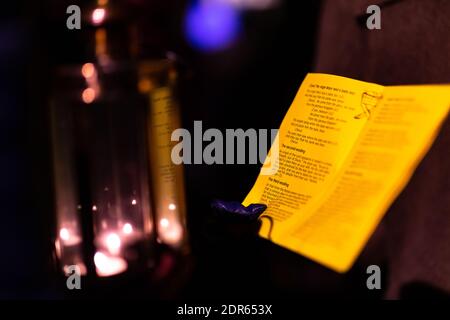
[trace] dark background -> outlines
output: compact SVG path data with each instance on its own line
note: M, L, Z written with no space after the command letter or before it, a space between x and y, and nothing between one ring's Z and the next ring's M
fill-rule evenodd
M83 51L82 43L69 43L72 39L65 26L65 3L56 1L32 2L9 2L0 22L0 83L2 147L1 151L1 200L0 263L0 274L4 275L0 289L0 296L42 298L59 294L52 291L50 284L52 276L50 233L52 224L53 204L51 166L46 100L49 93L51 69L61 63L76 61ZM243 17L243 29L237 41L229 48L214 53L202 53L189 46L183 34L183 17L187 3L182 1L153 1L154 8L165 15L154 28L164 40L161 47L178 55L182 65L180 95L184 128L191 128L194 120L203 120L203 128L254 128L269 129L278 127L305 74L311 69L319 5L319 1L288 1L279 7L268 11L246 13ZM259 271L258 260L262 258L251 249L247 256L236 254L232 248L210 247L204 242L204 219L210 212L209 204L212 199L242 200L251 187L259 170L259 165L189 165L185 167L189 227L193 255L196 261L193 277L188 289L200 297L228 294L231 289L238 295L246 291L256 294L259 289L250 290L250 284L260 281L265 285L270 283L267 271ZM256 268L254 276L249 272L249 268ZM152 16L151 5L147 15Z
M75 62L82 57L82 45L68 33L65 24L65 1L10 1L3 3L0 15L0 128L1 135L0 164L0 298L65 298L68 293L58 289L51 257L52 249L50 239L53 223L53 199L47 105L52 68L66 62ZM180 99L184 127L190 129L194 120L203 120L203 129L249 128L268 129L278 128L305 74L314 69L321 1L309 0L282 1L282 6L267 11L248 12L243 15L243 29L238 39L229 48L213 53L203 53L194 49L186 42L183 32L183 18L187 2L172 1L149 1L145 14L159 19L149 19L149 38L162 40L157 44L161 49L177 53L180 65ZM367 277L364 264L358 264L347 274L339 275L301 257L260 239L252 238L243 243L233 242L226 238L210 241L210 231L205 223L211 217L210 202L216 198L241 201L251 188L259 169L259 165L187 165L185 169L189 227L192 253L188 275L179 281L176 276L170 283L181 284L168 296L210 299L243 297L264 298L280 297L297 298L301 296L314 297L380 298L384 291L367 291L365 281ZM120 298L125 293L117 289L114 294Z

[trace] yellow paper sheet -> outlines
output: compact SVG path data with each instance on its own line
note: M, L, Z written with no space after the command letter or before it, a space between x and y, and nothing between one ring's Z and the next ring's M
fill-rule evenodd
M339 272L345 272L350 268L390 205L409 180L414 170L431 145L450 108L450 85L420 86L398 86L388 87L327 74L308 74L301 86L279 129L277 149L278 153L277 170L273 175L260 174L243 204L258 203L268 204L268 208L261 218L263 222L260 235L284 247L296 252Z

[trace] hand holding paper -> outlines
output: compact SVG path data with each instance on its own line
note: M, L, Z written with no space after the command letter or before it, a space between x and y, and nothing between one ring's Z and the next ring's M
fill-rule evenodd
M260 202L269 206L264 214L272 217L273 227L264 218L260 235L278 244L340 272L345 272L350 268L394 199L406 185L418 164L432 144L440 126L447 116L450 105L450 85L395 86L387 87L337 76L321 74L308 74L301 86L279 129L279 152L278 169L275 175L260 175L242 205Z

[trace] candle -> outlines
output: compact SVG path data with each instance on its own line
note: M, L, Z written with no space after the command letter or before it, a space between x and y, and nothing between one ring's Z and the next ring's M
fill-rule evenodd
M131 235L133 232L133 228L131 224L129 223L125 223L122 229L123 233L127 235Z
M61 243L65 246L74 246L80 244L82 239L81 238L74 230L73 228L65 227L61 227L59 233L59 237L61 241Z
M109 233L111 234L106 235L105 239L105 243L106 247L111 254L118 254L120 251L122 242L118 234L114 233Z
M121 227L113 229L112 228L108 229L108 225L109 224L105 223L101 226L105 229L96 237L96 243L97 247L107 251L112 255L118 255L122 250L122 249L128 245L141 240L144 238L144 233L138 230L129 222L120 222L117 224Z
M158 229L158 236L161 241L170 245L178 245L183 238L183 229L178 220L173 218L171 219L165 217L160 219Z
M97 275L101 277L106 277L111 276L122 273L127 270L128 266L126 260L120 257L116 256L112 256L100 251L97 251L94 256L94 261L96 268Z
M151 251L135 250L138 246L135 242L146 241L151 242L153 229L148 174L145 114L142 99L138 98L134 88L124 84L135 76L135 66L109 61L110 65L87 62L74 68L65 67L60 70L51 108L56 211L55 245L58 259L62 267L73 265L90 266L83 259L91 250L82 246L91 242L91 233L83 234L85 230L93 230L95 256L89 257L93 261L99 275L106 276L120 273L127 269L129 264L149 258ZM106 55L107 29L98 29L95 33L96 53L99 60ZM101 24L107 19L107 10L100 5L90 16L94 23Z

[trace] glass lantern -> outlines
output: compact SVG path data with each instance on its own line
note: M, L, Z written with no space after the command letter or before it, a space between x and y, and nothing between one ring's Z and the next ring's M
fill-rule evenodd
M110 276L124 272L134 263L142 260L142 256L148 255L153 237L153 222L151 212L149 172L148 167L147 107L146 101L137 89L136 68L132 65L110 62L101 66L93 63L86 63L80 66L59 68L51 106L55 189L58 232L56 242L57 254L64 270L71 265L78 265L82 274L87 271L86 260L93 256L95 271L98 276Z

